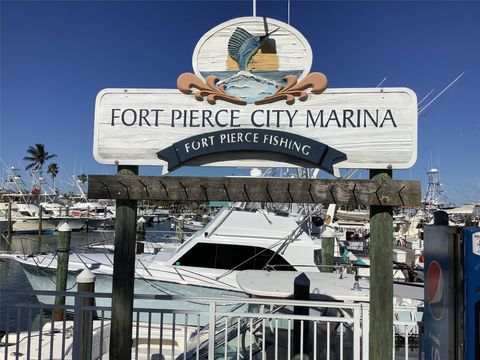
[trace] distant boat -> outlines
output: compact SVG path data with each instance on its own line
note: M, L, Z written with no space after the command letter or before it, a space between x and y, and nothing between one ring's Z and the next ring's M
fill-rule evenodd
M97 202L89 201L85 202L78 202L74 204L70 207L70 214L71 216L83 218L87 220L86 224L90 227L95 228L103 227L106 228L110 228L114 227L115 223L115 214L111 211L104 205Z
M60 220L56 228L57 231L60 226L67 223L72 231L79 231L83 229L88 219L84 217L78 216L71 216L69 209L69 207L55 203L51 202L45 202L40 204L44 210L44 212L56 218L60 219Z
M14 233L20 233L25 234L38 233L39 229L40 218L39 217L40 209L37 205L33 204L12 203L11 209L12 213L12 218L15 222L13 224L12 229ZM42 211L42 232L45 233L53 232L61 219L57 219ZM9 203L5 202L0 202L0 210L5 213L8 209Z

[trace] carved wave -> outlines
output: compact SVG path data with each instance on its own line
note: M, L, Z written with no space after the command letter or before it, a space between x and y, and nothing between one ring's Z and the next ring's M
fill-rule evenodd
M278 84L276 93L261 100L256 101L255 104L259 105L277 102L278 101L285 100L287 104L291 105L294 104L297 98L301 101L306 101L308 98L308 92L305 90L311 89L312 94L321 94L327 87L327 77L323 74L318 72L314 72L309 74L304 78L299 81L295 75L288 75L283 78L287 84L283 87Z
M301 101L305 101L308 99L309 91L314 94L321 94L327 89L327 77L323 74L318 72L314 72L309 74L299 81L296 75L288 75L283 78L285 82L285 86L277 85L277 92L260 100L253 102L257 105L267 104L285 100L286 103L290 105L294 104L297 98ZM180 91L185 94L190 94L194 93L195 98L200 101L206 99L209 104L216 104L217 99L240 105L246 105L248 102L243 99L226 93L226 86L222 83L217 86L219 79L216 75L209 75L205 82L199 77L192 73L182 73L177 80L177 86ZM237 89L243 86L235 85ZM195 93L192 89L196 89Z
M242 99L229 95L225 91L225 86L221 85L217 87L216 84L219 80L219 78L213 75L208 76L205 82L193 73L182 73L177 80L177 87L183 94L191 94L193 93L192 89L197 89L194 93L195 98L201 102L205 97L208 103L214 105L218 99L239 105L244 105L247 103Z

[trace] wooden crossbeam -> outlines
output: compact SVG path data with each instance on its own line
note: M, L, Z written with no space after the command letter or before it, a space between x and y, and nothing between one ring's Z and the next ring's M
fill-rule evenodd
M88 180L88 198L100 199L160 200L183 201L231 201L254 202L299 203L314 203L348 205L419 206L421 201L421 190L419 181L400 180L391 180L382 182L371 180L333 180L250 177L186 177L164 176L131 176L109 175L89 175Z

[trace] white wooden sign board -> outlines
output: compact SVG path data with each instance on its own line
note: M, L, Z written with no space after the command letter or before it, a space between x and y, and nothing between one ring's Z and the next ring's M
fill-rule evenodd
M104 89L98 95L96 99L93 154L97 161L104 164L139 165L166 165L165 161L158 158L157 153L177 142L196 135L235 129L280 131L302 136L324 144L346 154L347 159L334 165L339 168L384 168L403 169L411 167L415 163L417 155L417 100L414 92L406 88L357 88L353 89L328 89L320 95L309 94L307 101L297 101L292 106L282 102L263 105L237 105L222 101L212 105L204 101L198 101L191 95L186 95L175 89ZM244 153L241 159L230 159L226 156L214 158L215 162L207 164L218 166L272 167L285 167L292 166L286 157L285 162L272 161L264 157L259 159L256 152ZM205 143L200 146L213 146L214 144ZM194 147L199 144L189 144Z

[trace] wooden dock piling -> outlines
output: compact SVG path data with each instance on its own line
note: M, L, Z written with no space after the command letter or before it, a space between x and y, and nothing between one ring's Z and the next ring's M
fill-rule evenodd
M38 222L39 220L38 233L38 253L41 253L42 242L43 222L42 206L40 205L39 204Z
M68 269L69 255L71 240L71 229L69 225L65 222L58 230L59 234L57 246L57 262L56 285L56 291L64 292L66 289L68 273ZM64 309L56 309L54 312L54 321L62 321ZM65 305L65 296L55 296L55 305Z
M93 316L93 310L79 310L80 314L76 315L75 319L78 323L76 328L79 329L79 335L74 344L75 348L74 353L78 360L91 360L92 356L92 338ZM77 285L77 292L86 292L95 293L95 275L86 268L76 277ZM77 297L77 303L81 306L95 306L95 301L94 297L83 296L81 297Z
M327 227L325 231L321 235L321 243L322 265L321 270L323 272L333 272L334 258L335 238L335 234L332 229Z
M303 359L309 350L309 334L307 321L294 320L293 343L293 350L294 358ZM310 296L310 280L305 273L302 273L296 277L294 281L294 300L309 300ZM309 315L309 308L304 306L294 306L294 315Z
M8 223L7 236L9 243L11 243L12 237L13 228L12 219L12 203L13 202L9 201L8 206L8 212L7 216L8 218Z
M178 242L183 243L184 239L184 222L185 220L183 216L181 215L180 215L177 222L176 233L178 241Z
M145 244L146 225L146 221L142 216L137 222L137 235L136 252L137 254L141 254L144 252Z

